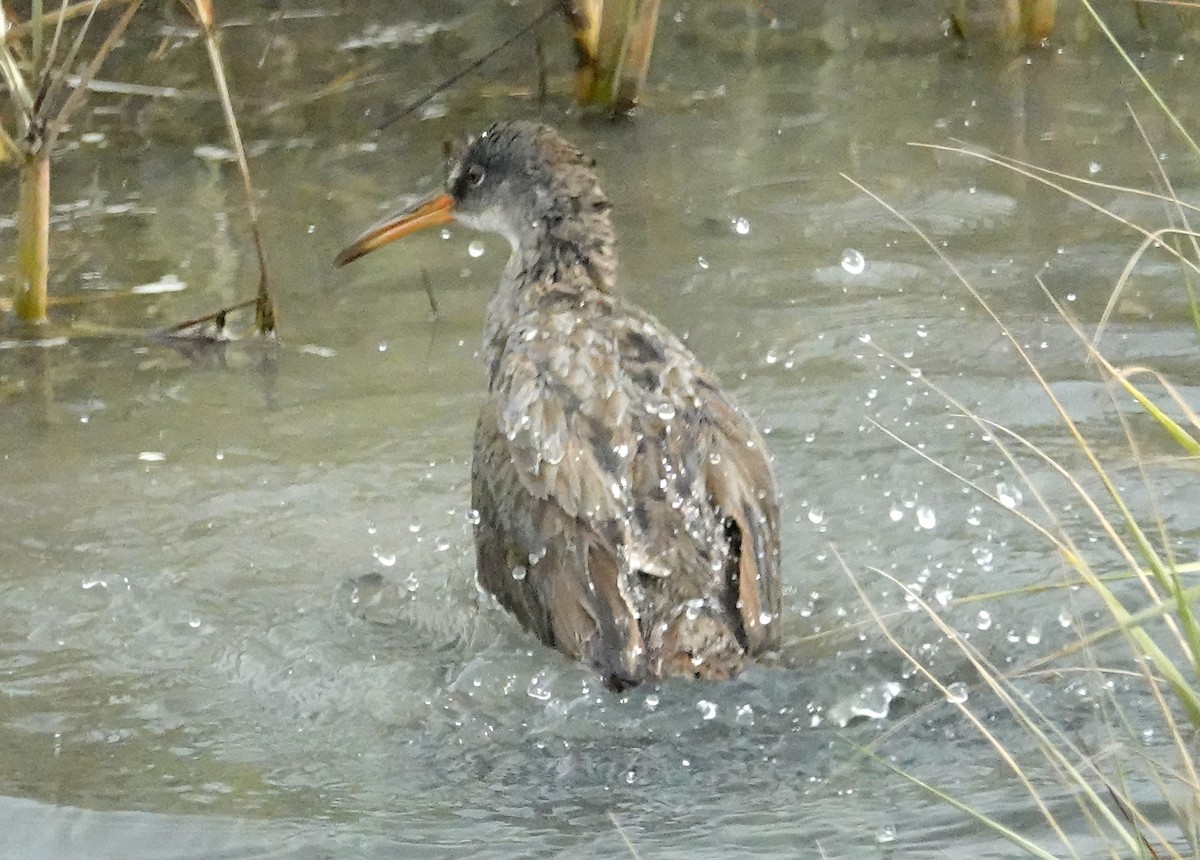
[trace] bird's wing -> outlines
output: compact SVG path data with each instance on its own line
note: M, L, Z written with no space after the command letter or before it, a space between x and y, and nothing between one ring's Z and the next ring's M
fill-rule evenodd
M726 575L730 593L737 595L733 602L741 618L747 651L756 654L778 647L781 609L778 489L765 444L750 420L730 402L716 386L704 385L701 392L708 418L702 443L709 455L705 464L707 489L730 528L731 556Z
M472 504L478 515L475 530L478 582L545 643L574 658L586 659L598 668L609 686L619 690L643 678L644 649L635 614L615 556L584 519L568 513L551 492L530 493L530 483L545 491L548 484L531 482L524 466L518 464L493 398L484 406L477 430L473 463ZM577 510L581 495L571 495L572 510Z
M669 592L687 597L719 593L740 620L748 651L758 652L771 643L778 611L778 519L775 484L763 444L750 422L731 405L685 347L650 316L624 311L590 316L585 325L571 312L539 317L538 327L512 333L496 370L477 436L475 494L481 521L478 535L481 581L543 639L578 657L593 644L565 642L560 617L582 622L613 659L585 654L602 667L612 662L614 675L635 667L642 647L631 593L633 572L670 579Z

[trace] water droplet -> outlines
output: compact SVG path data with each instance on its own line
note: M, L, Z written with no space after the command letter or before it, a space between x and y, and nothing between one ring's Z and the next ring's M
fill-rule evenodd
M685 615L688 620L695 620L699 617L700 611L703 608L704 602L703 598L694 598L686 601Z
M154 451L143 451L138 454L138 460L145 462L160 462L165 461L166 458L164 452Z
M625 775L625 780L626 784L632 785L636 781L637 777L636 769L630 768Z
M987 546L980 546L972 548L972 554L977 564L986 568L992 563L994 557L992 551Z
M476 525L480 523L481 519L481 515L478 509L470 508L466 514L466 519L469 524Z
M719 465L721 462L721 454L715 451L710 453L708 458L709 462L713 465Z
M876 841L881 844L887 844L895 841L897 837L897 831L895 826L891 824L887 824L880 827L876 834Z
M1033 645L1040 643L1042 634L1039 626L1034 626L1026 633L1025 640L1028 644Z
M942 584L935 591L934 596L940 606L944 608L949 605L953 597L953 592L951 588L948 584Z
M766 626L770 624L773 621L774 617L772 613L764 610L760 615L758 620L761 625Z
M1068 628L1072 626L1073 620L1067 608L1063 608L1058 615L1058 621L1061 627Z
M712 720L717 716L718 707L716 703L706 700L701 700L697 702L697 708L700 712L703 720Z
M419 581L414 573L411 571L404 581L405 590L409 593L415 593L419 587Z
M740 235L747 235L750 231L750 223L748 219L744 217L738 217L733 223L735 231Z
M419 533L421 529L421 525L420 520L415 516L410 522L408 528L409 532L414 534Z
M927 505L921 505L916 508L917 521L920 527L927 530L933 529L936 525L936 515L933 509Z
M660 401L651 401L646 404L647 410L652 414L656 415L661 419L665 421L671 420L675 417L676 411L674 405L669 401L664 399Z
M752 706L748 704L743 704L738 707L736 713L735 722L740 725L750 726L754 724L755 720L754 713Z
M967 512L966 521L969 525L976 526L980 525L981 519L979 515L982 509L978 506L974 506Z
M698 256L697 261L698 267L704 270L708 269L710 264L704 256Z
M655 694L650 694L645 697L645 705L647 710L652 711L656 710L659 704L659 697Z
M527 574L527 570L524 566L519 565L512 567L511 575L514 580L521 581L525 579Z
M819 508L813 507L809 509L807 516L810 522L814 524L821 524L824 518L824 512Z
M894 522L898 522L903 518L904 514L903 510L900 507L893 505L889 511L889 518Z
M865 270L866 264L865 258L861 252L853 248L848 248L843 251L841 261L841 267L848 273L852 275L856 275L860 274Z
M999 482L996 488L996 494L999 501L1006 508L1013 509L1019 505L1023 499L1021 491L1015 487L1011 487L1005 482Z
M527 693L530 697L540 701L548 701L552 694L549 686L543 678L535 675L531 680L527 688Z
M858 335L858 339L860 342L865 344L871 342L871 334L864 332Z
M1094 161L1089 163L1088 168L1089 175L1095 175L1100 172L1102 168L1100 164Z
M946 693L947 701L954 704L959 704L967 701L969 694L969 689L965 683L960 682L954 682L947 686Z
M373 554L377 561L382 565L386 567L390 567L395 565L397 558L395 553L385 552L376 550Z
M1011 629L1006 633L1006 640L1010 643L1014 644L1020 641L1020 636L1015 630Z
M977 616L977 628L982 631L987 630L992 626L992 619L989 612L985 610L980 610Z

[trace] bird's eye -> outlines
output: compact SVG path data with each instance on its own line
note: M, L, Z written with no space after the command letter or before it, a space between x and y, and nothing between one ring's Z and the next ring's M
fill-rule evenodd
M466 180L469 187L476 188L482 184L485 178L486 174L483 168L477 164L470 164L466 171Z

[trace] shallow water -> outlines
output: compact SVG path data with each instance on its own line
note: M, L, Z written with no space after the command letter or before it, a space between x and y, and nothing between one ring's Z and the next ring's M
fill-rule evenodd
M881 431L885 427L1043 523L1049 517L977 426L923 384L929 381L1081 469L1076 448L1003 334L929 247L838 174L849 174L909 215L998 310L1136 502L1157 507L1182 557L1194 557L1200 533L1200 491L1163 437L1134 415L1157 492L1147 499L1108 393L1034 278L1092 329L1138 237L1060 195L976 159L906 145L960 140L1102 182L1150 187L1152 164L1124 103L1132 102L1167 168L1186 158L1120 61L1099 41L1008 55L938 41L865 39L829 52L808 23L714 35L702 3L665 18L644 110L617 125L578 116L561 96L532 100L531 48L515 51L380 134L371 127L515 27L505 4L363 4L350 16L337 4L307 3L226 31L280 313L280 347L242 343L196 357L138 338L78 336L44 348L0 342L0 816L6 857L631 856L625 838L642 857L825 856L1007 857L1013 848L855 751L877 740L885 755L1023 832L1043 838L1047 827L984 741L881 637L838 559L855 573L905 646L927 658L945 681L976 682L955 650L876 568L919 587L998 666L1020 666L1073 641L1099 608L1064 590L968 602L968 597L1063 580L1067 569L1051 547L1010 512L969 491ZM509 116L546 118L595 156L616 210L623 289L683 335L769 435L785 499L785 666L756 668L725 686L673 682L612 696L587 671L539 645L475 591L468 511L470 439L483 385L477 350L484 305L506 257L504 241L459 230L416 237L343 271L331 268L333 253L371 219L437 182L441 141ZM200 46L180 24L149 19L110 66L109 77L179 88L173 97L99 95L56 170L56 293L97 297L69 313L124 330L172 324L251 295L256 272ZM1137 271L1103 341L1113 361L1160 367L1196 403L1195 340L1178 269L1153 255ZM1082 744L1108 742L1092 675L1030 677L1023 688ZM1186 119L1199 111L1192 45L1144 44L1143 66ZM970 688L1002 739L1021 753L1089 857L1088 827L1023 735L976 686ZM1103 562L1111 554L1069 490L1028 457L1052 510ZM1151 225L1167 217L1147 201L1101 189L1098 201ZM1173 173L1183 199L1200 199L1192 169ZM1117 694L1133 716L1153 707L1130 686ZM134 285L167 284L135 298L99 299ZM329 95L320 88L354 71L356 85ZM432 320L423 277L440 307Z

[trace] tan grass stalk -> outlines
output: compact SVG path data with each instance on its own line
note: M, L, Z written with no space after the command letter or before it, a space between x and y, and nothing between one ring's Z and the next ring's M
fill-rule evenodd
M1200 156L1200 147L1177 116L1170 108L1137 64L1124 49L1101 16L1095 11L1091 0L1081 0L1082 4L1109 41L1162 111L1195 155Z
M276 323L274 303L270 295L267 263L259 225L259 212L246 155L225 74L219 46L219 34L210 0L190 0L189 8L202 27L211 70L217 87L228 132L233 146L242 183L255 251L259 268L259 279L255 304L255 330L260 335L271 335L275 332Z
M18 275L13 307L18 318L26 323L39 324L46 322L47 292L49 260L50 162L45 156L26 156L20 167L17 253Z
M32 17L27 21L11 25L8 31L7 38L12 39L18 39L34 30L57 24L61 13L63 21L70 20L78 17L91 15L94 9L102 9L128 2L128 0L83 0L83 2L65 5L61 11L51 12Z
M938 256L996 325L1032 374L1121 514L1121 518L1139 553L1150 568L1154 578L1165 588L1170 588L1171 575L1129 510L1111 478L1051 387L1027 352L979 292L972 286L938 245L914 223L891 205L852 178L842 173L844 178L906 225ZM1108 589L1095 589L1116 622L1127 629L1127 639L1139 653L1148 656L1167 680L1194 726L1200 727L1200 692L1185 679L1173 662L1144 629L1129 626L1129 612ZM1131 550L1076 479L1063 470L1064 474L1093 512L1115 548L1122 553L1133 570L1140 571ZM1149 593L1154 593L1149 581L1142 579ZM1183 640L1176 629L1176 635L1182 645ZM1171 625L1172 619L1165 615L1166 622ZM1086 565L1079 572L1086 572Z

